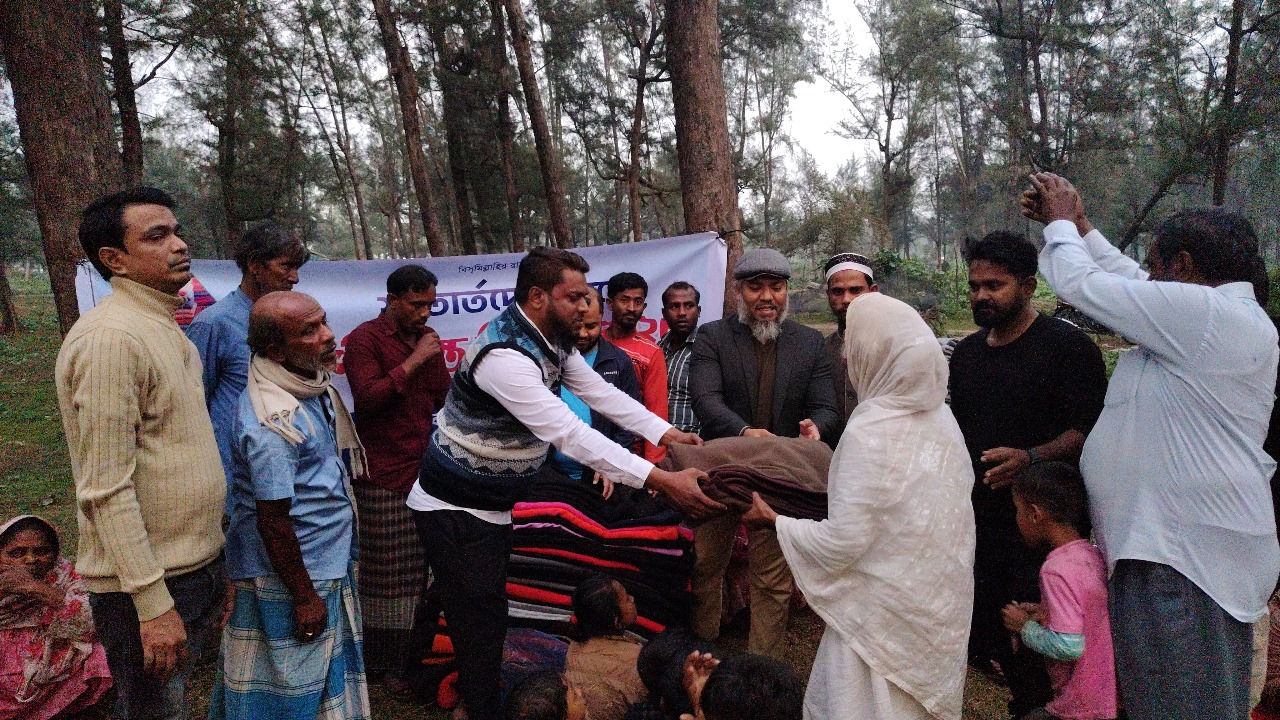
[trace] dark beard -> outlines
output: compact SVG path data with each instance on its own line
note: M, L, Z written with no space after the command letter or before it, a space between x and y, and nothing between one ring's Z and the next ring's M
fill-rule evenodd
M984 305L973 310L973 317L975 324L986 329L992 329L1002 327L1017 318L1022 313L1022 307L1015 306L1002 310L992 305Z
M547 339L558 349L569 355L577 347L577 327L564 321L558 316L551 314L552 323L551 334Z

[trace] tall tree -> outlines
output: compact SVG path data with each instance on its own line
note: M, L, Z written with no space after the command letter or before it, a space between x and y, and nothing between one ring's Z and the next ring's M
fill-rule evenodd
M122 173L119 153L115 146L100 45L95 46L97 19L89 4L73 0L0 0L0 35L7 72L14 92L14 103L60 326L65 334L79 316L75 290L76 262L83 256L76 238L80 212L94 197L119 186Z
M518 67L539 160L546 197L551 230L557 247L569 248L572 242L571 233L561 179L560 158L550 134L532 57L531 43L524 14L519 0L504 0Z
M120 125L124 179L127 185L140 184L143 174L143 141L128 46L124 31L124 13L122 0L104 0L104 22L110 55L112 81Z
M389 69L397 88L409 166L420 213L430 253L434 257L444 256L446 252L435 208L434 196L423 146L421 124L418 109L418 80L406 47L400 36L392 16L389 0L372 0Z
M506 52L506 34L502 0L489 0L492 38L490 45L490 70L497 82L497 122L500 141L502 168L512 252L523 252L525 248L524 233L519 204L520 195L515 176L515 124L511 116L510 101L512 94L512 84Z
M728 242L728 268L726 277L725 312L730 312L735 305L732 271L742 252L737 186L732 165L733 150L729 138L716 0L666 0L667 62L670 70L675 113L678 159L686 232L716 231Z

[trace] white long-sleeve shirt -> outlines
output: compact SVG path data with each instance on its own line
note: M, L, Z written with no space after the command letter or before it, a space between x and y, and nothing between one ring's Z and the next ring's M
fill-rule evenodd
M1135 261L1123 255L1096 230L1082 238L1071 221L1055 221L1046 227L1038 266L1060 298L1139 346L1120 356L1108 388L1104 410L1085 443L1081 463L1097 537L1111 570L1120 559L1136 559L1169 565L1193 581L1227 612L1244 623L1262 617L1280 570L1280 554L1268 482L1277 465L1262 449L1274 400L1278 356L1277 331L1256 301L1251 283L1239 282L1212 287L1178 282L1151 282Z
M617 482L637 488L643 487L654 465L613 442L586 424L556 395L545 386L540 369L528 356L514 349L498 348L489 352L472 376L477 386L498 401L536 437L550 443L567 456ZM639 403L607 382L586 363L576 348L562 364L561 383L591 407L618 425L634 432L655 445L672 426L652 413ZM499 524L511 523L510 511L490 511L459 507L431 496L415 483L406 502L410 508L421 511L442 510L464 510L483 520Z

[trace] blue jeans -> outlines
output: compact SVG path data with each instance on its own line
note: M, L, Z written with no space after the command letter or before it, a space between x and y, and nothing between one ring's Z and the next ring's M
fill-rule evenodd
M1122 703L1130 720L1247 720L1250 711L1248 699L1250 683L1252 626L1234 619L1190 580L1169 565L1137 560L1119 560L1109 583L1109 605L1118 683Z
M144 672L139 620L131 596L125 593L90 593L89 600L99 641L103 644L117 694L115 717L121 720L182 720L186 717L185 682L193 664L216 639L214 631L222 611L227 582L223 560L219 559L197 570L165 579L166 586L184 623L188 641L188 659L164 683Z

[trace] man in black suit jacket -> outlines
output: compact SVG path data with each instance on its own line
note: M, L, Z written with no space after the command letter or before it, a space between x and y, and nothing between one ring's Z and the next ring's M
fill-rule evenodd
M819 332L786 319L790 264L782 254L772 249L755 249L743 255L733 274L739 282L739 314L702 326L690 363L690 383L695 413L702 425L701 434L704 439L734 436L800 436L835 444L841 427L832 388L831 367ZM748 652L780 658L783 651L793 580L771 528L749 528L751 620ZM707 520L695 530L694 631L709 641L718 638L724 575L740 516L730 513Z

